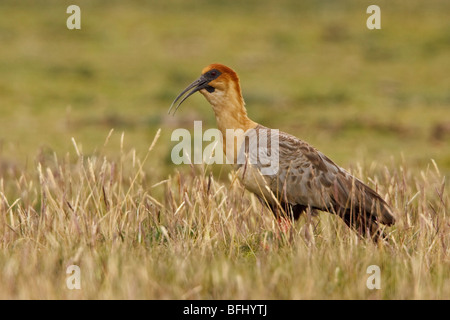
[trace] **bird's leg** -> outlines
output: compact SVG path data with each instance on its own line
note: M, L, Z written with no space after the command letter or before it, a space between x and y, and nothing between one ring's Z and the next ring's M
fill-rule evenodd
M289 239L292 234L293 224L293 214L292 209L289 204L282 203L282 207L277 207L275 211L278 224L278 231L277 235L279 238L284 237L285 239Z
M291 229L292 228L292 224L290 219L288 217L284 216L280 216L277 218L279 229L282 233L287 235Z
M277 224L274 231L269 233L273 236L270 236L271 240L267 241L269 239L265 238L261 242L261 246L264 250L268 251L273 245L277 246L281 243L289 242L292 237L292 225L291 220L286 217L279 216L275 219L277 220Z

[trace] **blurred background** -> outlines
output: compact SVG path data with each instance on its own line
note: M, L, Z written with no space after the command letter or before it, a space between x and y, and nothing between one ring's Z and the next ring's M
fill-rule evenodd
M168 108L178 93L199 76L202 68L211 63L219 62L230 66L238 73L250 117L264 125L285 131L309 142L345 168L359 163L388 165L404 161L422 171L434 159L442 171L450 173L450 4L449 0L413 1L301 1L295 0L203 1L161 0L157 1L27 0L1 0L0 7L0 163L2 168L34 168L36 161L47 156L73 154L72 136L86 155L100 152L113 157L119 154L122 133L124 150L135 149L138 156L144 157L158 128L162 129L160 138L146 166L162 179L175 170L170 158L171 148L177 143L169 141L172 131L177 128L193 129L193 120L203 120L203 129L215 127L214 115L205 99L198 93L185 102L174 117L167 115ZM381 7L381 30L368 30L366 8L373 3ZM71 3L81 7L81 30L68 30L66 9ZM106 147L104 143L111 129L115 129Z

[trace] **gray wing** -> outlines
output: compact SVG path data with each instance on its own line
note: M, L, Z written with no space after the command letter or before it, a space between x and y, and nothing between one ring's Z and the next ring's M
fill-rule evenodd
M372 189L337 165L322 153L304 141L286 133L277 131L278 139L278 170L276 174L263 175L264 179L260 179L255 187L255 178L258 174L248 168L244 170L240 169L241 174L247 171L247 177L243 179L244 184L252 191L265 198L270 202L274 195L281 202L315 208L336 213L341 212L352 212L356 214L363 214L373 220L389 225L394 223L395 219L387 203ZM256 133L261 136L262 129L271 130L259 125ZM260 171L264 166L257 162L253 167ZM271 193L261 192L270 189ZM266 186L261 186L262 182Z

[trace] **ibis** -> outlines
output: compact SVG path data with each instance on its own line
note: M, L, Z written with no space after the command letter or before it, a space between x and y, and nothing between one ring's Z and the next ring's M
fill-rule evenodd
M238 75L229 67L216 63L205 67L198 78L177 96L170 107L169 114L175 106L174 113L186 99L196 92L200 92L211 105L214 112L218 128L222 134L224 155L233 159L236 166L236 173L243 185L257 196L278 218L283 217L298 219L303 212L325 211L340 216L347 226L359 233L360 237L369 237L376 241L385 237L383 225L388 226L395 224L394 212L387 203L376 191L348 172L310 144L292 135L276 130L276 134L269 134L269 138L275 136L278 163L276 172L263 174L263 163L255 161L251 163L237 163L238 151L251 152L246 144L246 137L251 133L259 137L275 131L250 119L247 114ZM227 141L227 130L233 130L243 134Z

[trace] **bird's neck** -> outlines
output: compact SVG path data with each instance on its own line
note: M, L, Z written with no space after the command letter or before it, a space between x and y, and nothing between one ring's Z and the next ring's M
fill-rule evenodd
M250 119L247 115L244 101L240 92L240 90L234 90L223 94L223 96L218 96L209 101L211 104L215 114L218 129L221 131L223 139L223 149L225 154L230 161L236 161L237 154L243 141L244 134L250 129L254 129L258 124Z
M247 113L243 101L238 101L228 100L228 101L221 103L216 104L212 106L214 111L217 123L218 128L225 137L227 129L236 130L240 129L244 131L255 128L257 125L257 123L248 118Z

